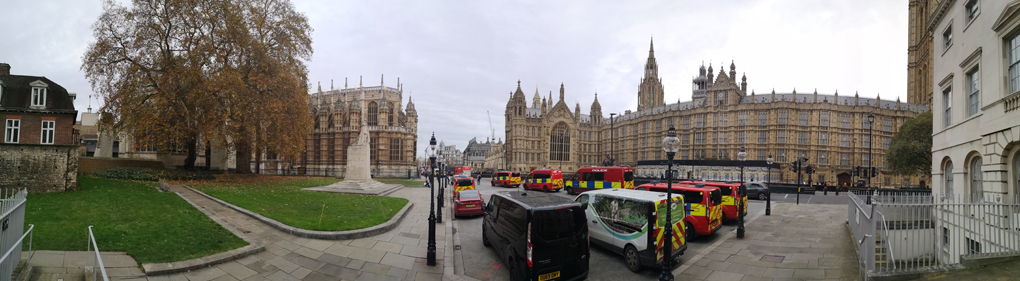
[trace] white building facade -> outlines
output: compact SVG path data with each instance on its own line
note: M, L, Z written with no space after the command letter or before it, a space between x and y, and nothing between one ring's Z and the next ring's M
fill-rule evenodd
M984 204L1019 204L1018 187L1020 183L1020 75L1020 1L960 0L946 0L939 4L927 26L934 38L932 54L934 58L932 111L933 115L932 184L935 203ZM1010 215L992 215L988 213L953 214L981 221L970 225L958 224L945 219L936 222L941 238L942 246L948 248L966 248L959 252L967 253L995 251L1003 245L1004 240L1019 239L1015 230L1020 229L1019 210L1012 210ZM1004 236L1001 231L1012 233ZM987 235L994 231L996 235Z

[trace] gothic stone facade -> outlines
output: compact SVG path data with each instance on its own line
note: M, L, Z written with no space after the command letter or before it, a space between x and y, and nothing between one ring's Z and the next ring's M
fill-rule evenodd
M362 110L364 110L370 137L370 162L373 177L406 177L409 171L415 171L418 117L414 106L409 97L407 106L402 110L402 86L398 80L397 87L378 86L349 88L342 89L323 92L320 87L319 91L309 96L308 101L315 124L313 133L308 137L300 166L305 168L305 173L343 177L347 167L347 150L349 145L356 140L361 126ZM360 98L363 93L365 98L365 109L361 108Z
M674 125L683 146L674 159L735 159L740 147L746 147L749 160L764 160L771 154L776 163L787 164L803 156L818 168L814 181L839 184L851 181L848 170L855 165L868 166L871 162L883 172L872 183L882 186L927 185L926 176L901 177L892 175L885 170L883 161L886 148L901 124L928 109L922 105L854 96L840 96L838 92L831 95L812 93L772 93L761 95L747 92L746 75L737 82L735 64L731 63L729 73L720 70L715 76L712 67L700 67L699 74L693 81L693 100L668 104L663 99L661 78L657 77L654 49L650 49L637 96L639 109L633 112L628 110L612 119L605 116L596 96L588 115L581 114L579 104L571 112L564 101L565 89L561 84L559 99L554 105L551 95L546 100L536 92L530 108L519 85L506 105L506 144L504 152L510 169L525 172L539 168L560 168L569 173L580 167L601 165L605 158L615 158L617 165L636 166L638 160L665 160L661 141L670 125ZM867 113L875 114L874 130L868 130ZM793 180L784 164L784 171L773 171L777 175L785 174L784 179Z

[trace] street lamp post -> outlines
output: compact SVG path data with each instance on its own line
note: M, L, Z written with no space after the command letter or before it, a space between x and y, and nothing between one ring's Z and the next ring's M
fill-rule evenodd
M744 221L744 208L746 208L745 203L746 198L745 196L746 192L746 188L743 177L744 173L744 162L747 157L746 149L742 146L740 150L737 155L741 165L740 180L741 183L738 190L738 206L737 215L739 219L738 223L737 234L737 238L744 238L745 234Z
M438 207L436 210L436 218L438 223L442 223L442 210L444 207L444 191L446 183L446 168L445 157L440 149L440 153L438 154L439 176L439 191L437 195Z
M852 139L852 151L851 155L852 157L851 161L852 160L851 164L854 166L853 170L858 172L859 173L859 168L858 170L859 165L852 163L856 162L856 137L855 137L853 138ZM851 173L851 178L852 182L851 182L850 186L856 186L858 180L854 178L853 173ZM859 178L859 174L858 175Z
M672 239L673 235L672 231L673 227L673 223L671 211L673 209L672 194L672 165L675 154L680 148L680 142L676 135L675 128L671 125L668 130L667 135L662 141L662 146L666 154L668 160L667 173L667 198L666 213L667 223L665 227L664 255L662 265L662 271L659 277L659 281L673 281L674 277L671 271L672 253L673 244Z
M610 166L615 166L615 130L614 128L615 122L613 117L618 114L616 113L610 113L611 120L611 151L610 158L611 162Z
M765 213L768 216L772 215L771 214L771 190L767 187L767 202ZM766 182L770 182L771 172L771 166L773 163L773 159L771 155L770 154L766 160L768 165L767 169L767 171L768 169ZM765 185L768 186L768 184Z
M435 182L436 160L435 151L436 153L436 140L433 133L429 147L431 151L430 158L430 169L431 171L429 179L430 195L430 212L428 220L429 222L428 231L429 229L427 247L427 266L436 266L436 245L435 236L436 228L435 230L436 219L434 209L434 186Z
M873 131L873 125L875 117L873 113L868 112L867 119L869 123L869 158L868 162L869 166L867 183L870 189L871 185L871 180L875 175L870 172L872 172L873 162L872 147L874 146Z

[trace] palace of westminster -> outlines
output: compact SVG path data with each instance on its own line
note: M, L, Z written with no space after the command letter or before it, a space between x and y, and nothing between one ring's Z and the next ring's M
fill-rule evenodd
M530 105L520 85L512 92L505 111L505 143L493 143L484 163L486 167L527 172L539 168L558 168L569 172L585 166L599 166L608 158L615 158L615 165L636 166L639 160L665 160L665 154L661 147L661 141L670 125L675 126L682 145L674 159L680 160L695 159L735 160L740 148L745 146L749 160L764 160L770 156L787 172L789 163L801 157L810 158L809 163L816 166L815 183L841 184L850 180L849 170L854 166L871 166L872 162L881 172L872 182L878 185L926 184L927 176L917 177L894 176L885 169L884 156L892 138L901 124L921 113L929 110L926 105L873 98L861 98L855 93L850 95L809 93L757 93L747 91L747 78L743 74L738 81L735 63L730 64L728 73L722 68L716 75L712 66L701 66L693 82L692 100L667 104L664 99L663 82L660 77L652 43L639 86L637 110L616 114L604 113L596 95L588 114L582 114L578 103L572 111L566 103L564 85L560 85L558 99L543 97L536 91ZM868 122L868 114L875 116L872 124Z

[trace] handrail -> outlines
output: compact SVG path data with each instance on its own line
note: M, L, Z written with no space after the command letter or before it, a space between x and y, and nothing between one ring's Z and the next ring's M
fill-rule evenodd
M896 270L895 257L891 247L891 243L892 239L889 235L888 229L889 227L886 221L884 216L881 212L877 212L879 217L875 222L880 221L883 226L883 231L884 245L886 249L889 259L886 264L887 267L890 263L892 266L892 270L894 271Z
M29 224L29 229L20 237L6 253L1 257L0 258L0 263L2 263L12 252L17 246L20 246L23 240L26 236L29 236L30 240L29 245L29 252L31 252L32 242L32 236L34 236L32 232L34 227L34 225L33 224Z
M109 279L101 258L100 253L98 249L98 245L96 244L92 230L93 226L91 225L88 227L90 243L87 249L89 248L94 249L96 260L99 268L102 273L103 281L109 281ZM93 280L96 280L96 272L93 268Z

